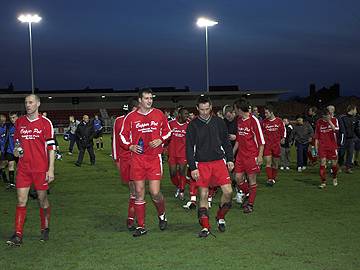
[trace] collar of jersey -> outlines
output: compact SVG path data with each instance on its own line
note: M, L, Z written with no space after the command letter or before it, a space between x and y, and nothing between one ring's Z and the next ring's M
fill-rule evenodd
M199 116L198 119L202 122L206 124L208 124L212 118L211 114L210 117L207 119L203 119L203 118Z
M150 112L144 113L143 113L138 110L137 111L139 114L147 116L145 115L147 115L151 113L154 109L155 108L152 108L148 111Z

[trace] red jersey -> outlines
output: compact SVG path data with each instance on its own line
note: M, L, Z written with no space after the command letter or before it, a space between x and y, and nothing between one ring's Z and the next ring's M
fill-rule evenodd
M334 125L335 127L335 131L331 128L330 124L325 120L321 118L316 123L315 133L315 137L319 142L319 147L334 149L337 149L337 140L336 133L339 129L339 126L337 118L333 117L331 117L331 121Z
M259 149L260 145L264 145L265 143L264 138L259 120L255 116L250 115L248 119L243 119L242 117L238 117L237 124L237 130L236 139L238 143L238 148L237 157L247 158L250 157L257 157L259 154Z
M48 158L48 150L56 150L54 135L53 125L49 119L39 114L38 118L32 120L28 119L27 115L19 117L15 123L15 132L14 137L15 141L19 140L20 144L24 151L23 156L19 158L18 170L23 170L27 172L47 172L49 163Z
M171 129L172 134L171 132L170 142L168 146L168 152L169 156L185 158L186 156L186 131L188 124L188 122L182 123L183 124L179 123L176 119L174 120L169 121L169 125Z
M121 140L123 145L126 149L129 149L129 146L138 144L140 138L142 138L144 145L144 154L149 155L158 155L162 153L163 149L163 144L162 144L155 148L151 148L149 145L150 142L156 139L160 139L163 141L167 140L171 135L171 131L167 120L163 112L157 109L153 108L147 114L143 114L138 110L133 111L128 114L124 119L120 133Z
M117 117L114 123L113 130L113 134L112 151L112 155L114 160L125 159L130 159L131 155L131 153L130 151L123 148L121 142L120 133L123 122L125 118L125 116L119 116L121 117Z
M274 145L280 144L281 139L286 137L286 130L283 122L281 118L276 117L272 120L268 119L263 120L262 125L262 127L264 135L266 145Z

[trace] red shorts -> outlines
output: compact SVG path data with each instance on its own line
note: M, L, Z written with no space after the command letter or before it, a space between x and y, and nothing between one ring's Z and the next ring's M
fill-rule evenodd
M223 160L214 160L216 161L202 162L198 162L197 166L199 171L199 178L197 181L196 185L200 187L213 187L220 186L228 184L232 184L230 178L226 164Z
M131 162L130 179L134 181L155 180L161 180L163 172L162 161L161 154L157 155L155 155L133 154L131 160Z
M131 159L119 159L121 160L117 160L116 163L117 166L119 171L120 177L123 183L128 184L130 180L131 163Z
M279 158L281 154L281 152L280 143L278 144L269 144L271 145L266 144L264 145L264 149L263 156L271 156L275 158Z
M179 157L169 156L168 161L168 162L170 166L173 165L173 166L178 164L181 165L186 165L187 163L186 157Z
M318 151L318 155L320 159L326 158L328 160L337 160L338 156L338 152L337 149L325 148L323 148L319 147Z
M256 160L258 158L254 157L245 158L243 157L237 157L236 159L235 166L235 170L234 168L235 173L246 173L249 175L253 174L257 173L256 174L260 172L260 167L257 165Z
M22 170L18 170L16 176L16 188L25 188L30 187L33 183L36 190L48 190L48 183L46 180L46 172L27 172Z

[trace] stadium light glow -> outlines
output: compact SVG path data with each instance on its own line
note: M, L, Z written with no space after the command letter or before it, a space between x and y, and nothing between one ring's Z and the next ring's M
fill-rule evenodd
M211 20L203 17L199 17L197 21L197 25L200 27L210 27L215 25L219 23L216 21Z
M37 14L21 14L18 18L19 21L23 23L37 23L41 21L43 19Z
M53 97L52 96L48 96L48 99L52 99Z
M101 98L104 99L107 97L104 95L102 95Z

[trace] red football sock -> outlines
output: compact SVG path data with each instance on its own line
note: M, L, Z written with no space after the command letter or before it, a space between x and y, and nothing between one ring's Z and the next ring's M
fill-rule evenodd
M165 201L163 197L162 199L157 201L153 200L153 202L157 210L158 216L160 216L164 214L165 212Z
M265 168L268 180L271 179L273 179L273 171L271 167L267 167Z
M230 202L226 202L228 203L224 203L221 207L220 205L219 208L217 212L217 219L224 219L225 217L225 216L230 209L231 208L231 204Z
M252 184L254 185L250 185L249 201L248 199L249 204L254 205L254 203L256 196L257 188L257 184Z
M272 176L273 178L271 179L276 180L278 172L278 169L276 168L272 168Z
M131 195L130 194L128 205L128 219L130 219L134 220L135 216L135 201L136 197Z
M50 206L47 208L41 208L40 206L40 216L41 226L41 230L43 230L47 228L49 228L50 218L51 210Z
M196 181L192 180L190 180L190 185L189 190L190 196L196 196L197 194L197 188Z
M26 207L17 206L16 208L15 223L15 232L18 236L22 237L23 233L23 229L26 217Z
M203 207L201 207L200 209L199 207L198 214L199 222L203 229L204 228L210 229L210 228L208 212L207 208Z
M145 226L145 218L146 206L146 202L144 201L139 201L135 200L135 213L137 221L138 226L144 228Z
M238 185L238 189L242 191L243 191L244 194L248 194L249 192L249 186L248 182L242 181L244 182L242 182Z
M332 168L332 175L334 179L337 178L338 166L337 165L333 165Z
M321 165L320 166L320 177L322 182L326 182L326 170L325 166Z
M179 187L180 191L181 191L183 192L185 188L186 182L186 177L181 175L179 175Z

